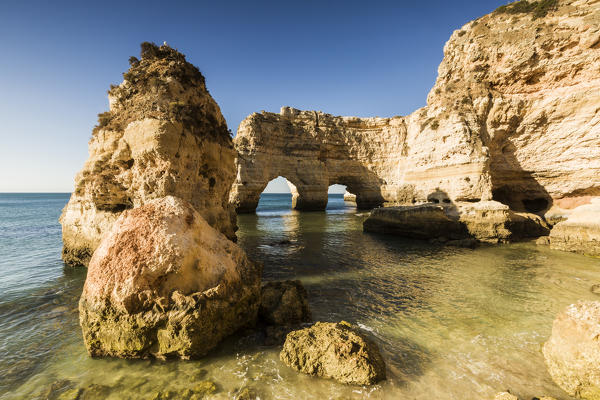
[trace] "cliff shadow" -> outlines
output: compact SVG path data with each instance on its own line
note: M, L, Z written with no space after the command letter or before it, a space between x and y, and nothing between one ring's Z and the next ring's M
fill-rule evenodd
M523 168L516 156L516 146L509 139L499 151L490 152L490 173L492 184L492 197L493 199L509 206L513 211L534 213L542 216L553 205L553 199L543 186L536 180L531 171L528 171Z

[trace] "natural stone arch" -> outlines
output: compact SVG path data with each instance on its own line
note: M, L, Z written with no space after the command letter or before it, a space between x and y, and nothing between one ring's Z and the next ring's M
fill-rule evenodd
M237 170L237 179L233 186L230 200L239 212L253 212L256 208L262 192L269 181L278 176L285 177L292 185L293 209L307 211L324 210L327 205L329 185L337 183L346 185L352 193L357 194L357 207L362 208L370 208L383 204L382 186L384 182L369 166L361 152L367 149L351 142L364 141L360 134L356 134L357 129L348 129L336 119L321 113L304 113L297 119L293 117L300 111L284 107L281 114L253 114L241 123L235 142L239 154L236 160Z

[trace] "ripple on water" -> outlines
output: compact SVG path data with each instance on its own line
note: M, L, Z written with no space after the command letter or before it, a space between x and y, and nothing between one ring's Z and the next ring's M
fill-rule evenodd
M258 346L248 337L232 337L205 359L190 362L134 360L90 359L85 352L78 324L77 302L85 277L85 269L65 269L60 262L60 227L56 220L69 195L0 195L0 371L0 399L30 399L57 381L66 380L77 386L98 384L110 386L107 399L150 398L159 391L184 389L197 380L213 380L219 388L214 398L230 398L243 387L252 387L265 399L399 399L484 399L508 388L525 399L544 394L566 399L546 374L540 347L550 332L552 320L559 310L578 299L597 299L589 287L600 282L600 260L548 250L528 243L467 249L432 246L427 243L364 233L361 228L364 217L334 197L327 212L303 213L289 211L289 197L272 199L255 215L239 215L239 243L253 258L265 262L265 280L301 279L306 287L315 319L333 321L346 320L357 324L377 339L388 367L388 380L369 388L347 386L295 373L278 360L278 348Z

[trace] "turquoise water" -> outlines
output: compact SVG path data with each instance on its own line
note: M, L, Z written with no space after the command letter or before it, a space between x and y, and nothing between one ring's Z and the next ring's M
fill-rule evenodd
M104 385L103 399L151 399L158 391L184 389L200 378L215 381L219 390L210 398L229 399L242 387L251 387L264 399L398 399L491 399L496 392L509 389L525 399L546 394L561 399L569 399L550 381L539 349L549 334L555 313L578 299L598 299L589 288L600 281L600 260L551 250L528 243L466 249L433 246L424 242L362 233L364 214L342 200L342 195L331 196L327 211L301 213L290 210L291 195L263 195L256 214L239 215L239 244L254 258L264 262L266 280L298 278L306 285L315 320L337 321L343 319L360 325L378 340L388 368L388 380L371 388L353 387L296 373L278 361L278 348L258 346L242 336L230 339L207 358L194 362L170 361L90 359L85 352L78 324L77 302L85 277L85 268L64 268L60 260L61 238L57 220L69 194L0 194L0 399L33 399L57 381L76 387Z

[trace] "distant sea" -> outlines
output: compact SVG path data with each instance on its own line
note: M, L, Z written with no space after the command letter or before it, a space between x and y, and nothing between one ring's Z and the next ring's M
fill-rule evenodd
M264 399L399 399L491 399L497 392L509 389L523 398L544 395L567 399L546 374L540 347L548 337L555 314L578 299L597 299L589 287L600 282L600 260L556 251L528 243L482 247L475 249L449 248L397 237L363 233L362 224L366 214L343 200L343 195L330 195L326 212L299 212L291 210L291 194L263 194L256 213L238 215L238 242L252 258L264 262L264 280L300 279L307 289L314 320L328 321L346 320L361 327L379 343L388 371L388 380L373 387L353 387L296 373L278 361L279 348L253 344L247 336L233 336L208 357L193 362L171 361L90 359L85 351L78 322L78 302L87 269L65 267L61 261L61 229L57 220L70 194L0 194L0 399L54 398L70 388L85 388L86 393L99 392L102 399L152 399L160 392L185 390L200 379L214 381L219 389L213 398L230 400L241 388L250 387Z

